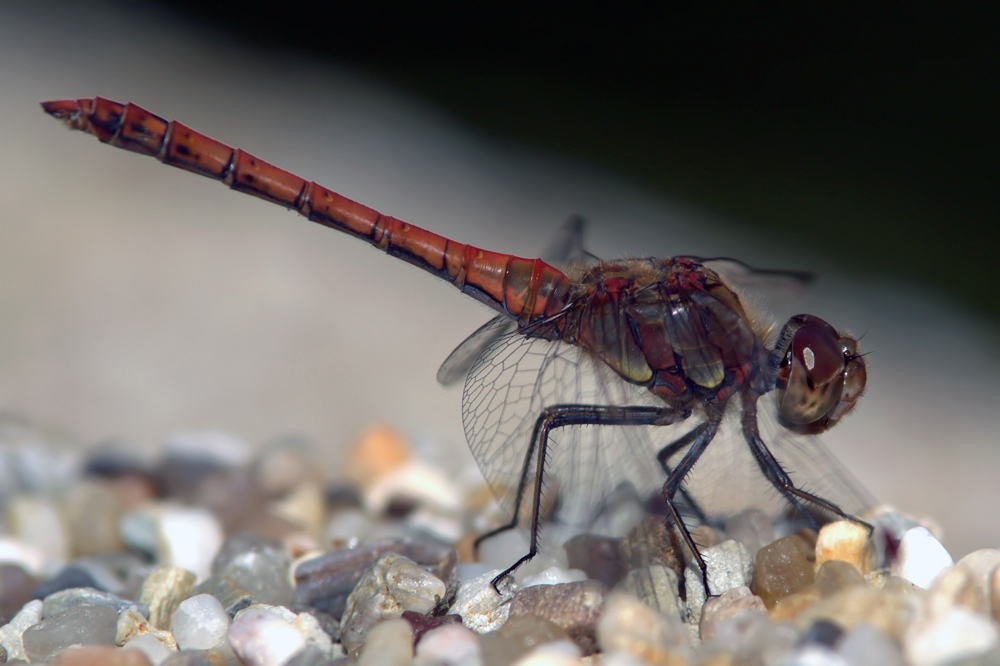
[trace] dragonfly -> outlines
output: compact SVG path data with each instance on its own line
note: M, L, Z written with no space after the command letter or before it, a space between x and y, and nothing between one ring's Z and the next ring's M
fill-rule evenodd
M376 211L331 190L137 106L99 97L41 103L47 113L107 143L219 181L237 190L294 210L314 222L346 233L439 277L498 313L460 345L442 365L437 377L443 385L465 380L462 402L463 427L471 450L509 521L479 536L477 543L528 522L529 551L493 580L494 588L539 552L543 499L557 492L560 521L592 522L609 496L624 484L641 497L661 494L668 522L675 526L700 570L706 593L710 595L707 565L688 523L714 521L746 507L753 487L775 515L792 512L814 521L821 515L869 526L856 516L873 503L851 475L813 436L832 428L854 408L865 389L867 370L856 338L813 315L798 314L779 327L758 312L726 273L768 275L732 259L702 259L694 256L646 257L602 261L582 250L580 223L569 224L554 260L528 259L466 245Z

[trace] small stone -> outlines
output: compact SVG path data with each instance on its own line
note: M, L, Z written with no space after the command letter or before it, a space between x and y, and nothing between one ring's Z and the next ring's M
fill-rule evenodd
M925 612L932 614L941 612L953 606L963 606L971 610L984 615L989 615L990 611L989 604L984 590L976 576L967 568L956 566L946 570L936 577L925 598Z
M770 621L768 616L752 612L740 614L717 625L714 640L704 646L722 655L732 655L732 664L782 664L792 651L797 638L796 630L787 623L776 624Z
M793 621L803 613L815 605L821 598L821 592L814 584L779 599L774 606L768 610L768 615L773 622Z
M812 622L799 639L799 645L803 645L811 643L816 644L832 649L844 634L844 629L837 623L825 618L821 618Z
M155 505L148 505L124 515L119 523L122 539L132 547L152 553L162 565L183 568L194 573L198 579L203 579L210 575L211 563L223 542L222 526L212 513L202 507L180 507L162 503Z
M410 610L423 614L429 613L440 604L445 597L447 589L444 582L410 560L393 552L382 556L359 582L348 598L341 624L341 639L348 652L357 655L367 635L375 625L384 620L398 618L404 610Z
M413 636L409 623L401 619L391 619L376 625L369 634L358 659L358 666L407 666L413 662Z
M213 474L244 466L250 458L248 445L242 440L227 433L213 432L195 432L175 435L168 440L163 449L163 454L154 471L159 484L166 496L178 498L182 501L191 500L206 477Z
M789 664L807 666L852 666L845 661L843 657L827 646L813 643L807 643L797 647L786 659L784 663Z
M926 624L921 623L918 631L911 630L907 632L903 642L905 652L910 663L914 666L939 666L949 662L987 652L998 645L998 631L996 625L989 619L962 606L956 606L939 614L930 622Z
M484 657L489 654L486 647L485 638L460 625L446 625L429 632L417 645L414 664L418 666L481 666L484 662Z
M659 565L673 570L680 577L683 571L682 559L680 555L681 547L678 541L676 531L667 527L665 520L660 516L649 516L621 539L619 549L623 571L638 569L648 566Z
M47 618L76 606L103 606L113 609L117 614L134 603L123 599L112 594L91 588L70 588L45 596L42 615L43 619Z
M7 653L8 662L15 659L27 660L22 638L24 631L38 623L41 619L41 615L43 607L43 603L40 599L27 602L14 617L6 624L0 627L0 646L4 647Z
M302 482L317 477L317 453L315 445L303 437L292 436L277 439L266 444L257 455L251 465L259 486L264 492L271 496L279 496L290 492Z
M117 619L115 641L116 645L122 646L140 636L150 634L171 651L177 651L178 645L172 633L168 631L156 630L138 610L137 606L132 605L120 613Z
M407 610L402 613L401 618L409 623L412 633L414 645L418 644L423 635L441 626L448 624L457 624L461 625L462 619L458 614L452 614L441 616L430 616L421 614Z
M511 664L540 645L553 642L571 640L566 630L541 617L529 615L512 617L497 631L484 634L480 637L480 647L486 664Z
M256 604L238 613L234 621L249 611L263 610L271 613L296 629L303 636L307 650L317 650L329 658L333 649L330 636L324 629L315 616L308 612L296 613L283 606L272 606L264 604Z
M834 560L847 562L853 565L863 574L867 573L875 568L875 553L868 528L856 522L845 520L841 520L826 524L819 531L815 546L815 564L817 568L827 561Z
M581 570L577 569L564 570L557 567L551 567L535 575L525 577L521 584L521 589L537 585L552 585L573 582L580 582L588 579L587 574Z
M148 605L150 610L149 621L155 628L169 630L170 626L171 616L181 601L188 597L190 591L194 586L196 578L194 573L180 568L168 566L163 566L156 569L147 577L142 586L139 596L139 601Z
M853 586L867 586L865 579L855 566L846 562L838 560L828 560L818 567L815 577L815 583L822 596L826 597L831 596L843 589Z
M172 616L172 631L180 649L212 649L225 640L229 625L230 619L222 605L217 599L207 594L200 594L188 598L181 602Z
M45 554L37 548L21 541L4 536L0 536L0 564L19 566L34 577L44 577L46 573L45 569L47 563Z
M110 608L100 607L75 607L41 621L25 630L22 636L25 653L30 661L34 662L46 660L59 651L73 645L114 645L118 614Z
M679 579L674 570L661 565L649 565L629 571L615 589L633 594L649 607L666 615L680 619Z
M509 614L509 602L514 593L514 585L511 577L504 578L498 583L499 594L492 584L492 580L502 572L499 570L492 570L459 586L455 599L450 608L450 612L461 616L463 625L475 632L481 634L497 630L507 622Z
M307 646L304 650L298 653L282 666L334 666L346 660L335 660L316 649Z
M296 589L294 599L296 603L314 607L334 617L342 617L347 599L363 575L367 573L379 557L387 553L394 553L404 556L424 568L447 584L449 591L458 584L455 569L458 557L455 548L427 540L393 538L380 540L356 549L344 548L300 563L295 570Z
M65 562L70 556L70 542L63 518L55 505L44 497L23 495L12 498L7 504L6 511L7 527L9 534L17 539L38 549L49 562Z
M373 515L382 515L394 501L402 500L417 505L425 505L447 513L457 513L461 511L463 496L456 484L442 470L415 459L411 459L402 466L381 477L374 483L366 487L362 498L366 509Z
M797 534L776 541L760 549L756 555L756 580L754 584L754 591L764 602L769 609L774 607L779 599L801 590L813 583L815 577L814 554L808 543Z
M52 666L154 666L142 652L137 650L120 650L113 647L103 646L82 646L62 652L55 656L51 662Z
M824 618L832 620L849 631L853 629L862 622L870 623L882 632L895 639L901 640L904 632L911 622L920 603L921 590L915 588L911 591L897 589L893 586L888 586L878 591L859 586L853 586L844 589L830 597L819 600L797 614L796 623L804 628L817 619ZM780 605L771 611L771 618L777 621L774 612L780 609Z
M73 552L79 556L114 551L123 548L118 529L118 522L123 510L118 494L110 484L102 480L84 479L72 488L64 503L68 533Z
M957 567L961 567L971 572L985 591L989 588L989 577L992 572L1000 563L1000 549L982 549L972 552L961 558L956 564Z
M702 549L701 554L708 568L708 583L711 593L717 595L735 587L750 585L753 580L755 568L754 559L743 544L733 540L729 540L714 546ZM702 606L706 599L702 573L694 559L685 570L685 588L687 595L687 612L689 624L698 624Z
M209 594L218 600L231 618L238 612L258 601L245 589L229 578L224 576L213 575L190 590L190 596Z
M290 605L294 598L294 591L288 578L289 558L283 546L279 541L241 532L228 538L216 556L212 566L212 573L229 578L249 592L258 602L274 605Z
M936 538L925 527L915 527L905 533L900 542L896 558L891 567L892 574L908 580L925 589L929 587L936 576L954 563L951 556Z
M226 666L227 662L225 654L221 650L214 649L212 650L187 650L180 652L173 653L159 666Z
M301 483L292 491L282 498L271 503L269 509L271 513L296 525L310 534L317 535L322 527L325 516L325 503L324 490L318 481L306 480Z
M724 531L728 537L744 544L752 556L756 556L757 551L775 541L775 531L773 523L767 514L758 508L747 508L737 514L727 518Z
M0 564L0 627L5 624L27 603L33 599L33 593L37 581L20 566L9 564Z
M124 649L138 651L145 655L146 657L153 666L159 666L176 652L176 647L173 651L168 647L152 633L146 633L132 639L125 644Z
M209 473L201 480L188 503L208 509L220 522L226 534L248 531L262 533L257 523L267 514L266 509L269 497L259 486L256 475L248 468L235 468Z
M251 608L241 612L230 626L228 633L228 641L235 655L247 666L280 666L306 647L306 640L301 632L276 614L264 609Z
M625 572L620 551L620 540L592 534L582 534L574 537L562 545L567 555L567 561L570 568L584 571L587 577L601 582L609 588L614 587L622 578Z
M409 443L395 430L386 426L376 426L363 433L348 455L344 470L344 476L358 486L364 488L369 487L385 476L401 467L412 458Z
M129 596L124 580L130 567L139 566L144 566L145 562L140 562L137 557L123 551L117 551L113 553L106 553L89 557L80 558L74 561L71 566L85 572L95 583L94 588L105 591L120 597Z
M509 617L528 615L536 615L544 618L566 630L574 642L587 654L593 654L597 648L596 626L608 590L597 581L589 580L581 582L556 585L540 585L520 590L514 596L510 603Z
M839 654L844 657L851 666L904 666L903 657L895 642L868 623L861 623L841 641L838 647Z
M38 585L34 592L35 597L43 599L57 592L68 589L81 588L97 588L97 584L89 572L76 566L70 565L60 569L58 574Z
M722 595L708 599L703 606L699 626L700 639L704 641L710 640L715 636L718 625L745 612L767 613L767 609L762 599L754 595L748 587L742 586L725 591Z
M321 541L330 544L335 550L343 548L354 549L369 535L372 529L372 522L364 511L357 508L349 507L339 510L330 517L323 529L321 536Z
M658 613L632 595L621 592L613 592L608 595L596 629L597 642L605 653L623 652L632 656L644 663L653 664L685 663L689 656L690 648L686 630L679 620Z

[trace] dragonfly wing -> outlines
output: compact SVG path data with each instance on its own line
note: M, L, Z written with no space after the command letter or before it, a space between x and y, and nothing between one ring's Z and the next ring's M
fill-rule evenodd
M477 359L500 337L513 331L516 326L516 322L505 315L500 315L487 322L468 337L453 350L439 368L437 375L438 382L445 386L450 386L465 378Z
M541 257L546 262L555 266L564 267L572 263L593 261L596 257L584 248L584 238L586 226L586 221L582 216L573 215L562 224L546 245Z

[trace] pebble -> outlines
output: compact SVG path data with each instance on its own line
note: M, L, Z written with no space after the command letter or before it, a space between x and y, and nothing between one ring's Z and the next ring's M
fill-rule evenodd
M240 533L227 538L212 563L212 574L228 578L247 591L259 602L274 605L288 605L292 603L295 591L288 577L290 561L281 542L249 533Z
M481 634L499 629L508 620L510 607L509 602L513 596L515 587L511 576L500 581L495 590L491 581L502 572L498 568L460 585L455 598L450 608L450 612L461 616L463 625L475 632Z
M30 661L34 662L46 660L59 651L73 645L115 645L115 637L118 614L113 609L101 606L93 607L79 606L42 620L26 629L22 636L24 651Z
M933 615L939 613L953 606L963 606L983 615L990 615L990 607L983 587L975 574L965 567L956 566L944 571L936 577L926 595L923 610L926 615Z
M272 514L297 526L312 535L318 535L323 525L325 517L325 504L324 489L318 480L304 480L296 488L281 498L270 503L268 509Z
M223 576L213 575L190 590L190 596L208 594L217 599L231 618L238 612L258 601L246 590L230 578Z
M903 657L895 641L879 631L872 625L867 623L861 623L852 631L845 636L838 646L838 651L847 661L852 666L904 666Z
M166 503L147 506L125 514L119 523L122 538L128 545L154 555L159 564L187 569L195 574L198 580L204 580L211 572L211 564L223 541L222 525L212 513L202 507L181 507Z
M277 615L264 609L252 608L241 612L231 624L228 633L228 641L233 651L245 666L280 666L306 647L306 639L300 631Z
M446 625L430 632L417 644L414 662L415 666L481 666L485 664L501 663L489 658L494 655L487 647L484 637L460 625ZM512 659L505 663L512 663Z
M339 510L328 518L327 522L323 529L320 537L322 542L331 544L334 549L346 548L354 549L369 535L372 529L372 522L365 512L358 508L348 507Z
M33 599L33 591L37 584L37 580L30 575L20 566L8 564L0 564L0 627L5 624L28 602Z
M152 633L148 633L137 636L125 643L123 651L130 650L134 650L142 653L153 666L159 666L177 651L175 647L173 651Z
M585 662L581 658L581 653L579 647L571 641L559 641L540 646L517 661L513 666L584 666Z
M699 626L699 634L702 641L710 640L715 636L718 625L743 613L749 612L766 614L767 609L762 599L752 593L748 587L740 586L726 591L722 595L708 599L703 606Z
M34 577L41 577L45 575L46 557L38 548L18 540L5 536L0 536L0 564L18 566Z
M816 539L815 548L815 567L817 568L827 561L834 560L846 562L853 565L864 575L875 568L876 553L867 527L855 522L846 520L840 520L826 524L820 529Z
M139 611L136 605L127 608L118 615L116 626L115 644L122 646L136 638L147 634L151 635L171 651L176 651L178 646L172 632L155 629Z
M649 607L666 615L680 619L680 607L682 603L679 598L679 578L675 571L662 565L648 565L628 572L615 589L633 594Z
M51 662L52 666L154 666L143 652L134 649L122 650L105 646L84 646L62 652L54 657Z
M68 589L81 588L97 588L98 584L87 570L71 565L62 567L56 575L41 583L35 589L34 594L36 598L45 598L57 592Z
M767 615L756 613L742 613L717 625L714 639L706 645L703 663L711 663L711 655L730 655L731 661L724 660L720 663L745 664L781 664L792 653L797 637L795 629L787 623L775 623L770 621Z
M248 530L262 533L261 526L267 524L269 518L285 523L265 512L269 497L259 486L257 478L251 470L244 467L210 472L201 480L193 492L189 503L198 505L210 511L221 523L226 534L230 534Z
M751 555L755 556L760 549L776 540L774 526L769 516L761 510L756 508L748 508L735 515L727 518L724 530L728 538L738 541L746 546Z
M480 639L481 651L488 664L510 664L540 645L552 642L570 640L570 636L566 630L543 618L536 616L514 616L497 631L483 634Z
M824 618L819 618L811 623L799 638L798 645L817 644L832 649L839 641L844 634L844 629L837 623L831 620Z
M65 512L68 534L74 555L80 556L115 551L121 549L123 545L118 530L118 521L123 511L123 505L112 484L101 480L91 479L84 479L73 486L63 504Z
M16 659L27 660L22 638L24 631L40 621L43 605L40 599L27 602L14 617L6 624L0 627L0 645L6 650L8 662Z
M358 659L358 666L409 666L413 661L413 636L409 623L402 619L391 619L376 625L370 632Z
M838 560L828 560L818 567L815 577L815 583L822 597L832 596L841 590L853 586L867 586L866 580L854 565Z
M570 569L582 570L588 578L600 581L609 588L614 587L622 578L625 572L620 551L620 540L592 534L580 534L562 544L567 556L567 564Z
M58 563L66 561L70 555L70 542L64 521L57 507L49 500L40 496L19 495L9 500L6 506L6 522L9 535L41 552L47 561Z
M544 618L567 631L574 642L587 654L593 654L597 648L596 625L608 591L599 581L587 580L587 581L554 585L540 585L520 590L515 593L510 603L509 617L534 615Z
M402 613L401 618L409 623L412 633L414 645L418 644L423 635L441 626L448 624L461 624L462 618L456 614L451 614L440 616L432 616L424 615L408 610Z
M1000 549L991 549L982 549L969 553L956 562L956 566L966 569L975 576L984 589L988 589L989 585L988 581L991 573L1000 563Z
M426 615L439 606L446 597L447 588L444 582L410 560L393 552L382 556L361 579L348 597L341 624L341 639L346 649L352 654L358 654L368 633L381 621L399 617L405 609Z
M172 616L172 632L180 649L212 649L225 640L230 622L230 618L220 602L209 594L199 594L188 598L181 602Z
M676 572L680 578L683 571L683 561L680 555L681 549L675 530L667 527L664 519L660 516L649 516L620 540L619 549L623 571L655 565L661 565Z
M317 456L316 446L309 440L296 436L280 437L264 445L251 463L251 468L262 491L273 497L287 494L293 490L303 481L314 478L317 474L316 464L315 460Z
M904 632L912 620L921 602L922 590L915 588L910 590L900 589L888 584L886 588L877 591L866 587L854 586L846 588L830 597L819 600L803 609L794 617L796 624L804 628L817 619L824 618L832 620L849 631L853 629L862 622L870 623L887 635L897 640L901 640ZM771 618L776 621L790 618L778 616L775 612L782 608L780 604L770 611Z
M47 618L77 606L102 606L112 608L117 614L134 603L133 602L125 600L107 592L85 587L86 588L72 588L59 591L44 597L42 617Z
M914 666L939 666L963 658L985 653L996 647L998 643L998 629L991 619L961 606L955 606L935 616L928 623L918 623L907 632L903 640L904 650L909 662Z
M800 535L793 535L778 540L760 549L756 555L756 579L754 585L754 590L768 608L773 608L777 601L812 584L815 578L814 555L812 547Z
M365 508L373 515L382 515L393 502L400 499L446 512L461 512L463 503L463 496L456 484L442 470L415 459L411 459L402 466L381 477L374 483L364 488L362 499Z
M249 611L256 611L260 610L268 612L295 628L304 638L306 647L318 651L327 657L331 655L333 649L330 635L325 631L316 617L307 612L296 613L283 606L272 606L264 604L256 604L237 614L234 621Z
M907 531L900 541L895 561L891 565L892 574L910 581L916 585L926 589L943 570L953 565L953 559L940 542L924 527L916 527Z
M623 652L634 657L644 663L655 664L684 663L689 657L691 648L687 636L687 631L678 619L658 613L633 595L618 591L614 591L607 595L596 629L597 642L605 653Z
M184 650L186 651L173 653L159 666L226 666L227 662L226 656L221 650Z
M712 594L719 595L731 588L750 585L754 577L755 563L747 548L741 543L731 539L714 546L702 549L701 554L708 568L708 584ZM693 559L684 572L687 597L686 613L690 624L697 625L700 619L701 608L706 599L702 573L696 562Z
M810 643L798 647L797 649L782 662L784 666L850 666L842 656L826 646Z
M410 445L397 430L385 426L375 426L364 432L349 452L344 467L344 477L363 489L372 486L384 477L405 465L412 457Z
M194 586L196 578L194 573L180 568L168 566L162 566L150 573L143 583L138 600L150 608L149 621L155 628L169 630L172 613L176 610L179 603L187 597Z
M564 570L557 567L551 567L535 575L525 577L521 583L521 589L537 585L551 585L574 582L580 582L588 579L587 575L584 571L577 569Z

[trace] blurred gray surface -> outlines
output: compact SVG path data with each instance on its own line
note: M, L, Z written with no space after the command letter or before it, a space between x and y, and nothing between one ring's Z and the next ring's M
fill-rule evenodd
M779 316L805 310L864 336L871 383L857 414L823 438L827 445L878 497L911 513L930 515L945 527L945 542L955 554L1000 543L1000 525L993 518L1000 496L995 377L1000 369L995 332L973 322L942 298L933 300L906 284L873 284L819 264L792 239L756 238L681 203L658 200L608 173L490 141L434 110L346 69L264 53L247 53L211 34L152 15L92 7L55 13L4 4L0 12L0 409L72 430L89 443L116 436L150 449L175 431L205 428L229 430L255 444L286 431L302 433L320 442L330 462L365 426L381 420L412 434L442 437L466 456L460 418L460 389L443 390L434 380L437 367L455 345L490 316L490 311L428 275L286 211L149 159L101 145L92 137L69 132L39 110L39 100L99 96L138 103L389 214L469 244L534 257L560 222L574 212L590 219L589 249L602 256L692 254L737 256L760 265L817 270L823 279L806 300L784 307Z

